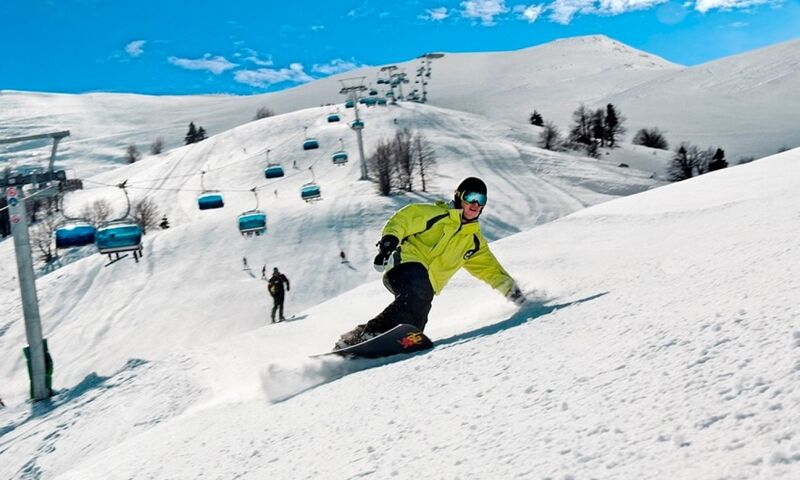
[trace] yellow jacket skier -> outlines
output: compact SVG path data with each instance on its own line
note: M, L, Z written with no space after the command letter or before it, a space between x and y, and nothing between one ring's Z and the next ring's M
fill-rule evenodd
M379 252L374 261L376 270L385 272L383 280L385 287L395 295L395 300L373 319L342 335L335 348L340 349L363 342L400 324L409 324L424 330L434 295L440 293L448 281L462 266L474 276L484 281L518 305L522 305L525 300L524 294L494 256L480 230L478 219L487 201L487 189L484 181L470 176L461 182L455 192L453 203L413 204L402 208L387 221L378 244Z

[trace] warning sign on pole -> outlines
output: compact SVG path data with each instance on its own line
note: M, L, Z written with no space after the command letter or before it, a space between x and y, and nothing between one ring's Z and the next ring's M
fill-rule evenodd
M11 198L12 197L16 197L18 193L18 192L16 188L12 186L13 187L8 187L6 191L7 197Z

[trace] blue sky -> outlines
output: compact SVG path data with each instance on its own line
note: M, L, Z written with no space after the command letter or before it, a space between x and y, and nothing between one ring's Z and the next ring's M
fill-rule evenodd
M0 89L77 93L95 91L170 94L224 93L251 94L281 89L364 65L379 65L408 60L429 51L461 52L515 50L574 35L602 34L683 65L695 64L800 37L800 0L522 0L412 1L342 0L280 2L269 0L192 1L152 0L1 0L0 5Z

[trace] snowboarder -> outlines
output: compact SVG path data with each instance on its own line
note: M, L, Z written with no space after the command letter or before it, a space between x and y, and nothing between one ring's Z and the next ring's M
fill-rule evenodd
M345 253L342 249L340 252L341 263L345 263L347 262Z
M470 176L459 184L450 203L440 201L433 204L411 204L399 210L385 224L378 246L379 252L373 261L376 271L384 272L383 283L395 297L394 301L374 318L342 335L335 345L335 350L360 343L387 331L400 324L409 324L424 331L434 295L439 294L449 280L462 266L475 277L484 281L519 306L526 301L524 294L510 275L504 270L490 250L477 222L487 202L487 189L484 181Z
M248 267L247 261L246 257L243 257L243 269L247 269Z
M261 275L262 280L266 280L266 265L264 265L261 272L262 273L262 277Z
M279 314L279 321L284 321L285 319L283 309L285 291L290 291L290 286L288 278L280 272L277 267L274 267L272 275L268 283L268 289L273 299L273 305L271 313L271 322L275 323L276 310Z

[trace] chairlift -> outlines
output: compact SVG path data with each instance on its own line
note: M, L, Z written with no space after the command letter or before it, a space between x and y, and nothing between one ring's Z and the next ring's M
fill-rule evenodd
M307 135L307 131L308 127L305 127L306 137L303 143L303 150L308 150L315 149L319 148L319 144L317 140L313 138L309 138Z
M387 99L382 97L381 97L377 99L377 104L382 106L386 106L387 104Z
M204 170L201 174L201 186L202 192L198 197L198 206L200 210L216 209L224 207L224 199L220 191L212 190L206 190L204 184L204 176L206 172Z
M254 209L244 212L238 216L238 226L240 233L244 236L250 236L254 235L259 236L266 232L266 226L267 218L266 213L258 209L259 201L255 186L251 191L255 195L256 201L256 205Z
M328 123L335 123L340 121L340 119L339 115L335 113L332 113L328 115L327 120Z
M74 248L94 244L95 240L96 228L91 222L85 219L73 217L67 215L63 205L63 199L65 195L62 195L59 201L60 205L60 210L66 221L60 224L56 229L54 234L55 236L56 249L63 249Z
M310 202L321 199L321 191L319 185L316 184L315 179L314 173L312 167L308 167L312 174L312 181L305 184L301 187L301 197L305 202Z
M89 222L67 222L56 228L55 233L56 249L65 249L85 246L87 245L94 244L97 228Z
M97 229L95 243L100 254L108 254L110 259L112 253L116 254L118 260L120 258L118 253L133 251L136 263L142 255L142 229L140 225L133 220L127 219L104 223Z
M348 160L348 156L344 148L343 141L340 137L339 142L340 140L341 150L337 151L332 154L332 160L333 164L338 165L345 165Z
M345 108L354 108L354 101L351 99L347 99L345 103Z
M285 175L282 165L278 164L273 164L271 163L265 168L264 173L266 178L268 179L282 177Z
M378 90L374 89L372 89L369 91L369 95L371 96L375 96L378 95Z
M355 130L360 130L364 128L364 122L360 120L354 120L351 124L351 128Z
M125 195L127 203L127 209L125 214L120 218L105 222L98 227L95 237L95 244L100 254L108 254L110 261L109 265L123 258L119 253L128 252L133 252L134 259L137 263L142 256L143 249L142 242L143 229L138 222L129 216L130 212L130 201L125 186L126 180L117 186L122 189ZM111 258L113 253L116 258Z

